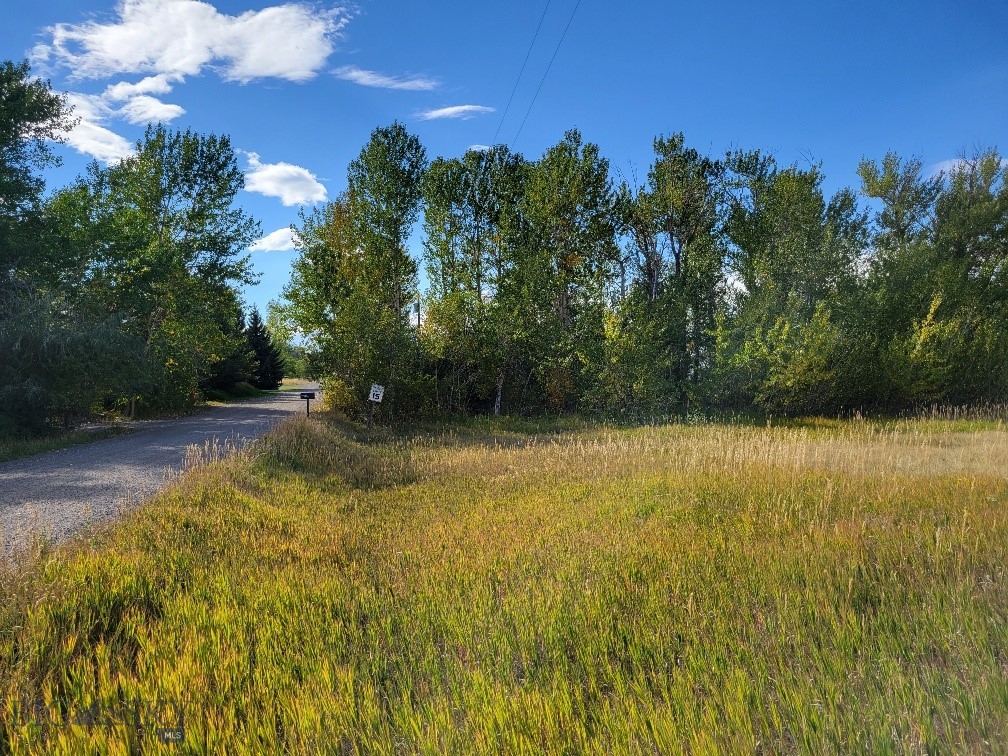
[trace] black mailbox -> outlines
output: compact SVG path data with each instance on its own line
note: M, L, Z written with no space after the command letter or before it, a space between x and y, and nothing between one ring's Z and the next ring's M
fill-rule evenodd
M301 399L316 399L316 392L303 392L299 395Z

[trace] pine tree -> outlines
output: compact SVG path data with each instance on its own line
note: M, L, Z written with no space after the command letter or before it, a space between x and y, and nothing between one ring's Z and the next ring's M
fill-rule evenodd
M231 311L222 317L219 323L222 339L222 347L217 360L210 365L200 383L200 388L204 390L211 389L233 391L242 383L253 383L257 378L260 366L257 355L247 337L247 327L245 314L240 303L234 298Z
M249 345L254 352L258 362L258 369L253 376L253 384L258 388L264 390L274 390L279 388L285 372L285 364L280 350L274 343L261 318L257 308L253 308L245 330Z

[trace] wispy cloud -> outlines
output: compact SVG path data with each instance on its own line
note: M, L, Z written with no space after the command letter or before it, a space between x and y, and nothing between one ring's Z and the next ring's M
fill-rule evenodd
M117 162L133 153L134 146L124 138L103 125L113 112L102 96L68 93L67 101L73 108L73 113L79 120L76 126L64 135L68 144L79 152L108 164Z
M425 120L444 119L448 118L459 119L467 119L475 116L495 112L493 107L478 105L467 104L465 105L457 105L422 111L416 115L421 119Z
M108 123L117 118L135 125L158 122L169 122L185 113L185 109L178 105L164 102L147 94L137 94L144 91L164 91L165 85L170 92L171 86L167 83L154 82L149 78L135 84L123 82L110 86L101 94L88 94L77 92L66 92L68 103L73 107L73 114L78 120L77 126L64 135L68 144L78 151L107 164L117 162L133 153L134 148L132 144L108 127Z
M184 114L186 111L179 105L166 103L147 95L139 95L132 98L118 111L118 115L132 124L143 124L161 122L168 122Z
M107 101L124 101L140 95L163 95L171 92L174 83L182 81L182 77L177 75L158 74L158 75L146 77L135 83L123 81L107 87L103 94Z
M471 151L484 152L488 151L492 148L488 145L482 144L471 144L467 149L467 151Z
M969 161L961 157L941 161L930 166L930 174L933 178L940 173L944 173L949 176L958 169L968 166ZM1008 169L1008 157L1000 159L1002 168Z
M944 173L949 174L963 162L961 158L955 158L953 159L944 160L930 166L930 174L932 177L936 176L940 173Z
M420 76L392 76L348 65L337 68L332 73L339 78L363 86L396 90L427 91L437 88L440 84L436 79Z
M93 20L78 24L60 23L45 29L49 39L34 48L33 58L48 65L61 64L70 70L72 79L104 78L128 73L179 76L198 75L206 66L213 66L225 79L245 82L262 78L278 78L301 82L312 78L323 69L334 48L334 39L350 20L352 13L344 7L323 11L306 4L288 3L233 15L222 13L209 3L196 0L120 0L116 18L106 23Z
M297 237L289 227L278 229L268 234L250 246L249 251L286 251L295 249L295 244Z
M313 204L326 201L327 197L326 187L318 181L317 177L305 168L293 164L282 162L270 164L263 163L257 153L250 151L247 155L249 166L245 176L245 190L266 196L279 198L285 206L294 206L304 204Z

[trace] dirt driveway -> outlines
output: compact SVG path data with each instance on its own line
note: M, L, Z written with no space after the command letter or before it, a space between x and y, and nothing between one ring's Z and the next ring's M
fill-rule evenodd
M189 445L213 444L237 447L264 434L292 412L305 412L305 403L296 391L285 391L269 396L220 406L180 419L139 423L133 433L12 461L0 464L0 538L5 556L33 533L41 531L58 540L65 538L86 524L111 519L123 508L136 504L162 488L182 466Z

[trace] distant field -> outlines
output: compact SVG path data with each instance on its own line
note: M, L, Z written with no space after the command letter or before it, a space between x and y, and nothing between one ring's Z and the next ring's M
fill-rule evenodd
M188 750L226 753L597 752L753 751L852 752L995 751L1008 741L1008 427L1001 423L927 421L798 423L785 428L730 425L609 428L573 421L549 423L480 422L365 438L359 428L296 417L242 458L204 465L111 530L57 551L43 549L0 575L0 688L7 706L0 720L0 752L180 751L159 741L154 725L164 740L182 737Z

